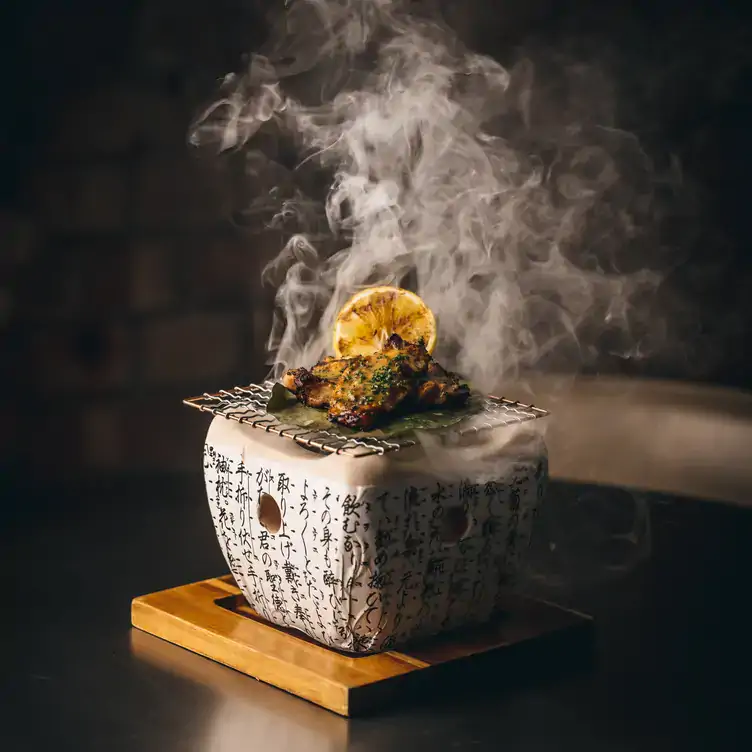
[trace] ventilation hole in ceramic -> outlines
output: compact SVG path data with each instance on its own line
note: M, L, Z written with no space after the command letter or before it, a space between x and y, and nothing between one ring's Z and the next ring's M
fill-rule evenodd
M276 534L281 529L282 519L281 511L277 502L270 494L264 493L260 494L258 506L258 518L261 525L271 534Z
M446 508L443 514L440 535L441 542L445 544L456 544L464 537L468 530L469 526L469 522L466 511L462 506Z

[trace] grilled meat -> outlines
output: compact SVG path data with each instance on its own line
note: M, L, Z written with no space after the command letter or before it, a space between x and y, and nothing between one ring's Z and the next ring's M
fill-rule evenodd
M403 341L398 335L392 335L379 353L347 359L325 359L309 370L302 368L289 370L282 378L282 384L304 404L313 407L328 408L329 419L350 428L369 429L391 414L440 406L460 406L469 398L469 389L453 374L447 371L434 361L422 345Z
M299 368L286 371L281 380L282 385L290 391L294 393L300 402L314 408L327 408L330 402L335 382L319 378L310 371L304 368Z
M421 346L403 342L398 336L392 335L380 353L353 358L350 365L345 369L337 383L329 410L329 416L333 421L351 428L367 429L375 424L379 419L404 407L416 397L417 379L427 372L431 357Z
M425 406L444 406L461 405L465 403L470 395L469 387L461 382L456 375L443 369L436 361L432 360L428 368L426 380L421 382L418 387L418 401Z
M281 380L282 385L297 396L299 401L311 407L320 408L328 408L331 401L335 384L350 361L341 359L326 358L310 369L300 368L288 370L283 376Z
M319 379L330 381L336 381L350 363L350 359L344 359L326 358L314 365L310 372Z

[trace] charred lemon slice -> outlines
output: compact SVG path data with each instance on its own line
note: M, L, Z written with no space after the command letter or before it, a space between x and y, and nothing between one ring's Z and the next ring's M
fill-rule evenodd
M419 296L407 290L389 286L366 288L354 295L340 311L335 322L333 348L337 357L351 357L376 353L392 334L397 334L405 340L411 342L422 342L430 354L436 345L436 323L433 313Z

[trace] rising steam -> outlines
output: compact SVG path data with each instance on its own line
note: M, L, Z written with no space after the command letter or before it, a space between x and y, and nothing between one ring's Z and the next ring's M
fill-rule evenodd
M666 330L654 304L663 252L659 239L662 199L677 182L674 170L661 176L635 136L616 127L616 92L601 68L533 53L508 66L470 51L419 3L396 0L296 0L280 19L266 48L252 57L246 73L225 78L222 97L199 117L192 131L192 143L243 153L254 194L247 209L248 220L281 230L288 240L263 274L277 289L277 311L269 342L274 378L287 366L311 365L329 350L334 317L347 298L364 285L397 284L412 288L432 307L439 324L438 359L485 391L493 391L505 380L534 369L577 369L597 363L599 357L639 358L665 346ZM565 519L550 519L537 539L545 560L532 579L551 585L547 569L568 581L581 571L628 570L650 552L646 499L627 495L617 512L579 496L567 508ZM499 477L499 451L442 447L428 435L420 437L435 473ZM293 141L295 159L284 158L285 138ZM576 554L583 550L591 553L584 566ZM538 426L528 426L536 443Z
M287 365L309 365L328 351L334 316L349 296L363 286L382 283L410 286L434 309L440 330L438 357L483 389L493 389L501 379L535 367L588 364L603 350L622 357L640 357L652 346L656 328L650 322L649 300L661 280L655 271L629 265L630 248L653 244L658 208L655 170L635 137L613 126L613 92L599 71L583 66L559 64L544 74L528 58L507 69L491 58L469 52L441 24L411 15L399 0L298 0L281 21L267 49L252 58L246 75L226 78L223 97L204 112L192 130L192 142L224 150L245 147L252 176L275 176L273 188L258 192L250 209L288 233L289 241L264 273L277 287L277 318L269 342L276 374ZM268 144L270 135L292 134L301 157L296 168L286 170L267 152L253 148L256 133ZM318 201L309 172L315 165L330 176L325 194Z

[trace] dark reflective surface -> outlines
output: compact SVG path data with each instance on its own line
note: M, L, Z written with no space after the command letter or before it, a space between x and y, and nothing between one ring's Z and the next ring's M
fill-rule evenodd
M543 677L531 656L528 670L507 675L493 669L477 676L470 686L448 687L443 697L421 698L378 717L349 721L130 628L128 607L133 596L225 572L199 479L180 494L144 484L139 495L103 493L94 505L7 528L2 540L3 645L0 750L234 751L261 749L302 752L349 750L599 750L750 749L746 723L752 697L745 665L751 655L747 625L752 519L750 509L647 493L639 496L650 519L642 550L631 542L621 551L619 534L637 529L629 512L631 495L590 484L553 483L547 503L586 524L567 529L558 518L538 541L539 590L591 612L597 620L594 666ZM608 520L596 512L610 509Z

